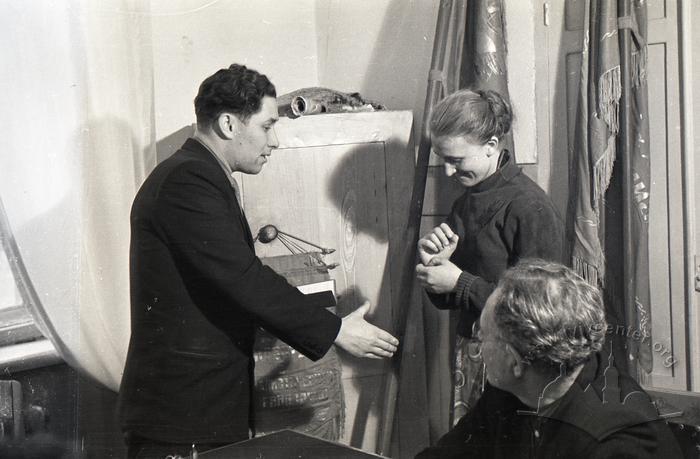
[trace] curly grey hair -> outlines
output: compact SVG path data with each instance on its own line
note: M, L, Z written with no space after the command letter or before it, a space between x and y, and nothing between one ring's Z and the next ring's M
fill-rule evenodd
M591 354L600 351L604 343L607 325L600 290L587 282L570 269L558 263L535 259L524 259L515 266L507 270L499 282L496 292L494 315L496 324L503 338L518 351L525 361L543 368L554 368L558 371L562 366L570 370L585 362Z

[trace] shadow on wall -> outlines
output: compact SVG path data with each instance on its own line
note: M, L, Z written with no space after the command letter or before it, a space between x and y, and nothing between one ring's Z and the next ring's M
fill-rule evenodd
M379 297L389 304L373 304L371 313L366 316L367 321L383 328L391 328L393 314L391 301L390 260L386 258L382 260L374 259L375 253L357 253L356 241L360 235L367 235L379 244L386 244L389 240L388 206L392 204L386 200L386 161L383 153L381 159L377 161L378 149L364 146L349 151L337 165L328 183L327 193L341 214L340 228L341 238L340 257L343 262L337 269L345 271L347 290L339 293L337 311L340 316L344 316L357 309L366 298L362 288L355 279L355 270L360 269L358 262L384 264L379 282ZM344 367L352 369L353 378L344 382L351 381L358 396L356 411L349 435L350 445L356 447L374 443L375 439L366 438L368 421L381 423L380 402L383 398L383 375L386 371L386 361L374 361L356 358L340 349L339 354ZM374 183L375 189L358 189ZM372 178L363 175L372 174Z
M342 159L336 166L328 182L327 193L341 213L346 245L352 245L356 234L366 234L379 243L388 243L388 221L386 195L386 184L385 155L383 151L381 159L377 160L378 152L376 147L370 147L358 146L344 155ZM367 197L371 190L359 189L364 185L377 184L373 192L377 200L363 202L359 200ZM380 204L380 210L384 211L383 215L374 213L376 204Z
M183 145L186 140L194 134L194 125L189 125L183 127L156 142L156 151L157 163L161 162L169 157L173 154Z
M419 138L423 115L423 108L426 96L428 76L431 60L438 2L409 2L402 0L391 0L386 10L378 38L375 43L360 91L364 97L381 103L391 110L412 110L414 114L414 137Z

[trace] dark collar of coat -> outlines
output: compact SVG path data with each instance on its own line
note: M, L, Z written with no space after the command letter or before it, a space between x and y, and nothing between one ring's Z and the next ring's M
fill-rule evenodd
M591 356L574 383L564 396L556 402L556 407L539 415L565 423L586 432L599 441L620 430L636 425L659 420L658 412L649 397L630 377L620 374L612 362L600 353ZM527 412L518 411L518 414L538 416L537 411Z
M197 139L190 137L185 142L180 149L194 153L206 160L218 166L218 162L211 151Z
M194 154L198 157L209 163L216 166L216 170L220 170L222 178L230 183L230 191L235 208L242 225L245 231L246 239L252 249L254 245L254 240L247 220L244 214L242 203L240 203L236 190L231 180L226 176L226 172L219 161L209 149L198 140L194 138L188 138L180 149Z

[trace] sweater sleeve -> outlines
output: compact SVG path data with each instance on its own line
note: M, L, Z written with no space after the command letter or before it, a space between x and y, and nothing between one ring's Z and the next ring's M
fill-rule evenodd
M456 304L462 308L468 309L472 308L481 312L490 294L495 290L495 284L491 283L480 277L472 274L467 271L463 271L458 280L454 295Z
M460 309L481 311L485 305L486 301L495 288L495 284L488 281L465 270L463 270L459 277L455 288L453 292L446 294L437 294L426 291L428 297L435 306L439 309Z
M482 278L473 274L469 271L463 270L458 279L457 284L453 292L446 294L436 294L426 290L426 294L433 304L439 309L463 309L468 310L472 308L477 311L481 311L487 299L495 288L495 284L488 282ZM459 224L457 221L458 208L460 207L460 201L458 198L453 205L446 222L452 229L459 232ZM454 263L454 254L451 259Z

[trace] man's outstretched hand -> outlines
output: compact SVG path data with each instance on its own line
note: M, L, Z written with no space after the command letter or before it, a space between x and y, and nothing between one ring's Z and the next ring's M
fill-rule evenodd
M376 359L387 358L392 357L397 348L399 341L389 333L371 324L363 318L368 313L370 306L369 302L364 302L359 308L350 314L343 318L340 330L335 340L335 344L356 357Z

